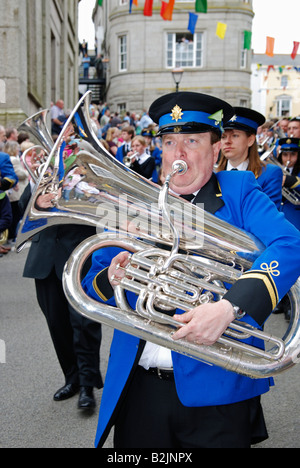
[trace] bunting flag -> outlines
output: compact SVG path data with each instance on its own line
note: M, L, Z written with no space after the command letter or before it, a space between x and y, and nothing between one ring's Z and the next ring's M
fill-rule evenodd
M298 51L299 45L300 43L295 41L292 43L294 44L292 53L291 54L291 58L294 60L296 57Z
M227 26L228 25L220 22L218 22L216 31L216 35L221 39L224 39L226 34Z
M252 34L252 32L250 31L245 30L244 33L244 49L251 50Z
M195 5L195 11L199 13L207 13L207 0L196 0Z
M188 30L193 34L195 33L195 29L198 19L198 15L194 13L189 13L189 19Z
M144 12L144 16L152 16L153 4L153 0L145 0Z
M132 9L133 3L137 8L138 6L138 0L130 0L129 12L131 15L132 11Z
M98 0L98 4L101 8L103 1L103 0Z
M267 36L266 55L273 57L274 55L274 51L275 39L271 37Z
M175 1L176 0L169 0L169 3L162 1L161 12L160 14L163 19L165 20L172 21L172 17Z

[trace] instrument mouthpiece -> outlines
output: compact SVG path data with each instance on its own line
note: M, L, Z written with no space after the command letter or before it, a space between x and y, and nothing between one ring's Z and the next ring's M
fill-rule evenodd
M175 160L172 166L172 170L177 172L178 174L182 175L186 173L188 169L187 163L185 161L179 160Z

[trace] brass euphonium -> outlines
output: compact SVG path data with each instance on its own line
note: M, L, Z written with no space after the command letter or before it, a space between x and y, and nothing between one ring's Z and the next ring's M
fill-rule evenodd
M47 161L48 157L54 146L54 142L48 127L47 120L49 113L49 109L43 109L27 119L19 126L18 130L19 132L23 131L29 134L30 140L37 144L25 151L22 155L21 159L26 169L35 183L37 181L42 171L44 165ZM27 154L34 152L34 157L38 163L35 168L27 162Z
M246 324L233 322L218 342L211 346L205 346L183 340L176 341L172 339L174 327L183 326L161 311L177 308L185 310L202 303L220 299L226 291L226 283L233 283L240 277L244 270L249 269L262 248L258 241L243 231L238 229L178 197L169 193L170 178L176 173L186 170L182 161L177 162L162 188L135 173L114 158L99 142L92 129L89 116L90 93L87 93L79 102L67 121L52 150L34 191L21 225L17 241L18 250L34 234L54 224L75 224L97 226L99 234L83 242L73 253L66 265L63 280L66 297L74 308L81 314L91 319L194 358L254 378L261 378L274 375L294 365L300 350L299 281L294 285L289 294L292 307L292 318L289 329L284 339L275 338ZM125 278L115 289L116 308L94 301L86 295L81 286L82 267L93 252L108 246L116 246L133 253ZM265 351L248 345L242 341L252 336L256 336L270 343L270 348ZM131 309L126 299L125 290L131 290L138 296L136 310ZM71 150L70 141L77 141L77 147Z
M44 149L49 153L53 149L54 143L50 132L48 126L47 119L49 115L49 109L43 109L27 119L19 126L18 130L19 132L23 131L29 134L35 141L37 143Z

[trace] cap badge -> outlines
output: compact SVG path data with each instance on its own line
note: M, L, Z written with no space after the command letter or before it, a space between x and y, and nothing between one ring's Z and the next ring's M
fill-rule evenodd
M230 122L235 122L237 119L237 115L234 115L230 120Z
M291 139L287 139L286 142L286 144L291 144L292 143Z
M222 132L223 130L222 124L224 113L223 115L223 110L221 110L209 116L208 119L215 120L215 126L218 126Z
M173 121L174 119L177 123L177 121L182 119L183 113L181 108L177 105L172 109L172 110L171 116Z

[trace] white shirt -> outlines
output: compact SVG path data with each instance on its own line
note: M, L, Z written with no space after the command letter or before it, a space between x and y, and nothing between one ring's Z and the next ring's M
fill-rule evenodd
M239 165L236 167L232 166L229 160L228 159L227 165L226 171L231 171L232 169L236 169L240 171L246 171L248 168L249 162L248 158L247 160L243 162Z

